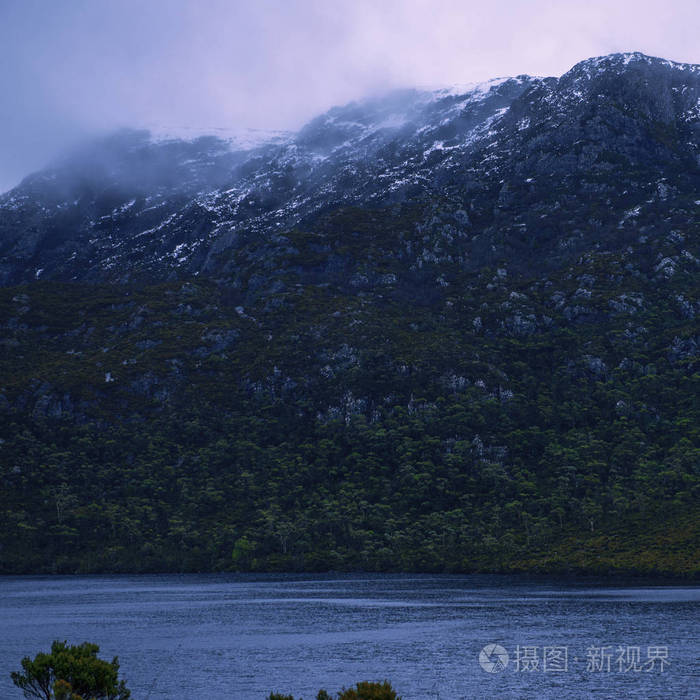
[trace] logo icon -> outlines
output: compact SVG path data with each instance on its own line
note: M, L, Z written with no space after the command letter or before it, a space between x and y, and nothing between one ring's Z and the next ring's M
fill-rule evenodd
M479 652L479 662L484 671L491 673L499 673L505 670L509 662L509 655L505 648L497 644L488 644Z

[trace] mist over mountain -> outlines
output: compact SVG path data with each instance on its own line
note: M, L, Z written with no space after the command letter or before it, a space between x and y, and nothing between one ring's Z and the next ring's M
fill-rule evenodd
M313 227L319 217L348 206L384 209L421 208L427 218L437 203L443 216L451 216L459 242L458 257L473 267L497 259L538 247L538 257L560 259L564 248L575 253L592 245L622 245L625 231L656 209L693 206L697 189L699 68L634 54L619 54L582 62L559 79L522 76L434 92L406 91L334 109L312 121L296 134L190 136L186 140L127 130L83 149L72 158L28 178L0 200L1 272L5 285L34 279L130 281L168 279L202 273L223 280L235 277L243 241L252 235L275 249L288 229ZM592 216L588 208L594 200L606 205L602 218ZM637 206L639 211L620 225L620 219ZM416 231L406 230L403 236L413 240Z
M241 570L298 569L631 571L697 575L700 438L697 400L700 297L700 67L628 52L581 61L558 79L522 75L438 90L404 90L330 109L295 133L217 131L210 135L178 129L126 130L89 144L0 197L0 440L1 455L0 571ZM627 536L641 522L649 525L647 539Z

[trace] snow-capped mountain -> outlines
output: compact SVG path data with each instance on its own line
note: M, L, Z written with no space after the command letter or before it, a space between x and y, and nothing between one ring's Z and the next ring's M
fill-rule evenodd
M690 207L685 214L694 215L700 150L700 67L629 53L584 60L560 78L513 77L470 86L433 90L407 90L331 109L294 134L260 132L243 135L219 130L205 136L186 128L121 132L87 147L69 159L26 178L21 185L0 198L0 280L5 284L41 279L126 281L203 274L229 279L238 265L237 249L254 236L262 247L277 246L277 237L296 226L313 230L322 215L350 207L375 208L397 212L411 206L415 223L402 237L411 240L432 221L432 228L451 227L450 237L460 239L458 256L464 262L489 250L496 259L513 249L537 247L550 253L579 247L581 240L597 229L602 246L619 236L614 232L657 208Z
M252 139L221 131L209 135L164 129L119 132L32 176L0 201L0 573L168 571L498 571L697 576L700 336L700 68L632 53L582 61L560 78L515 77L455 88L407 90L331 109L294 134L258 134Z

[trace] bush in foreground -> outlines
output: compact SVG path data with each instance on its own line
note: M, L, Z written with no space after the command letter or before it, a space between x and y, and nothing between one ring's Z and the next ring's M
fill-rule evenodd
M119 663L117 656L110 662L97 658L100 646L86 642L75 646L56 640L52 645L50 653L39 653L33 660L28 657L22 658L22 672L11 672L12 682L23 691L26 698L38 698L42 700L128 700L131 696L123 681L118 680Z
M401 700L388 681L380 682L360 682L354 687L340 691L334 696L323 690L319 690L315 700ZM292 695L273 693L268 696L267 700L296 700Z

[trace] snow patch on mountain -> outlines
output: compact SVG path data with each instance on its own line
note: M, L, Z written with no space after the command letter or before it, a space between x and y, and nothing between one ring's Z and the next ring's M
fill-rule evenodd
M271 144L279 145L288 143L294 136L293 132L281 130L271 130L248 128L214 127L206 127L187 125L146 124L142 127L149 132L151 141L154 144L176 141L193 142L203 138L213 137L227 144L231 150L249 151Z

